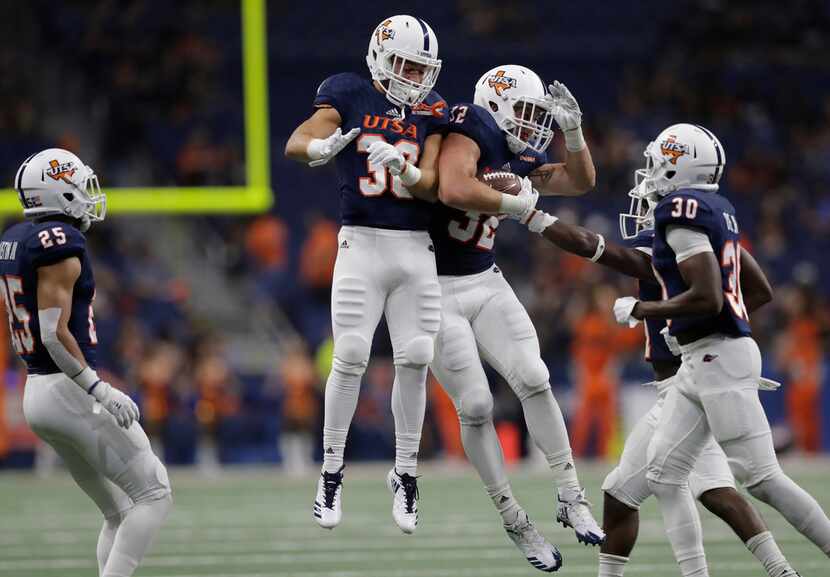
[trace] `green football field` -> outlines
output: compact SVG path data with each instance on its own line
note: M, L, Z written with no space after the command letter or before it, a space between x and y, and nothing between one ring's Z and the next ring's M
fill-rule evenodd
M527 564L502 531L501 523L469 467L422 466L420 520L416 535L403 536L391 519L391 500L384 483L386 468L378 466L353 466L348 468L344 491L344 520L334 532L321 529L312 521L311 508L315 487L315 476L289 477L275 469L232 470L210 477L191 471L171 471L175 494L175 509L137 575L150 576L444 577L532 576L542 574ZM93 506L67 476L59 475L46 479L17 474L0 474L0 577L68 577L97 575L94 552L100 520ZM573 533L554 524L552 490L543 470L513 470L514 491L538 526L563 552L565 563L559 575L596 575L597 549L577 544ZM705 541L712 576L757 577L766 574L722 522L703 512ZM643 510L640 538L626 575L678 576L653 498ZM830 561L765 505L758 505L787 556L803 576L830 576ZM830 510L830 462L785 462L785 468L814 495L825 508ZM581 475L594 502L600 499L599 485L609 466L602 464L582 464Z

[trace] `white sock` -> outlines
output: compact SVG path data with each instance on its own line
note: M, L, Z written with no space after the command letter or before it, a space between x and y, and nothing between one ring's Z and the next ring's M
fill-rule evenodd
M504 484L496 487L486 486L485 488L493 503L505 523L509 524L514 522L521 508L513 495L509 483Z
M630 560L628 557L619 556L605 553L599 553L599 570L598 577L623 577L626 563Z
M561 498L567 501L573 500L581 488L573 461L569 438L561 410L550 389L543 391L521 401L528 430L535 443L544 454L550 468Z
M114 542L115 536L121 521L121 515L116 515L113 517L105 519L98 538L96 550L96 554L99 570L99 575L103 575L108 558Z
M747 489L753 496L773 507L796 529L821 549L830 558L830 520L814 498L785 474L782 471L769 479Z
M392 390L392 408L395 424L396 447L395 456L395 468L398 474L416 475L419 448L426 404L426 385L427 367L423 365L402 365L395 365L395 377Z
M795 575L794 571L787 561L777 544L773 536L768 530L752 537L745 543L750 552L760 561L766 570L769 577L783 577L789 575Z
M702 531L699 515L693 498L689 489L688 484L678 485L656 482L649 478L648 485L654 495L658 498L666 532L683 577L709 577L703 546Z
M172 506L172 497L168 495L163 498L147 502L137 503L124 517L116 533L114 542L101 577L130 577L138 566L167 516Z
M347 435L357 404L361 379L366 367L366 363L346 363L335 356L325 389L323 444L323 470L332 473L338 472L343 465L343 457Z

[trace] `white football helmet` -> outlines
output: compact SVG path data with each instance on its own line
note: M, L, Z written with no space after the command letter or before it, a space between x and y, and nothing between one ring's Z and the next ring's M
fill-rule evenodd
M512 152L517 154L529 148L537 152L544 152L550 144L554 136L553 127L554 118L552 114L553 106L552 99L548 97L546 89L538 75L526 67L515 65L506 65L496 67L485 73L477 82L474 95L474 103L488 110L501 129L506 133L509 147Z
M632 198L629 213L620 213L620 227L623 238L632 239L641 229L649 227L649 222L653 220L653 211L661 197L680 189L689 188L713 192L718 190L726 160L724 148L711 131L701 126L682 123L671 126L661 132L645 149L646 168L635 170L635 186L628 194Z
M388 99L398 106L416 106L424 100L436 84L442 63L438 56L438 44L436 35L425 21L408 15L397 15L386 19L377 26L370 39L366 59L372 78L382 86ZM423 75L420 81L408 79L403 73L408 62L423 67Z
M91 167L84 164L74 153L58 148L50 148L35 154L26 159L16 173L15 186L26 217L36 217L50 215L63 215L79 220L83 231L87 230L92 222L102 221L106 213L106 196L101 190L97 177Z

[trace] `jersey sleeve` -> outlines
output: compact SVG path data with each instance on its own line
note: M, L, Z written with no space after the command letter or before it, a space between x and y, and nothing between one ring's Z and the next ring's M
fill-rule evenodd
M646 253L646 254L651 255L652 251L654 236L654 229L646 229L640 231L635 237L627 241L628 246Z
M698 228L708 232L713 230L714 224L712 208L695 194L686 194L679 192L662 199L655 209L654 215L655 221L655 228L664 230L669 225Z
M427 102L431 112L431 120L427 129L427 136L434 134L439 134L443 135L446 133L449 121L449 108L447 103L437 92L432 92Z
M86 249L86 243L84 235L75 228L67 224L55 223L48 223L36 231L26 242L26 247L30 262L34 268L51 265L72 257L82 257Z
M329 106L337 110L342 119L348 116L350 103L353 99L353 95L358 87L359 77L350 73L344 73L332 76L323 81L318 88L313 104L315 108Z
M456 133L464 135L473 140L481 147L485 145L489 131L489 125L486 118L482 116L488 113L476 105L469 103L463 103L455 105L451 108L446 129L448 133Z

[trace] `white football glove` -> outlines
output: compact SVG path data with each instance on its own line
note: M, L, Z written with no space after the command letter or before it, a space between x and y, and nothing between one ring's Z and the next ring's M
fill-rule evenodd
M504 212L510 218L524 223L528 221L532 215L539 197L539 193L534 189L531 180L527 177L522 178L522 190L514 197L510 199L510 195L504 195L503 202L510 201L511 209Z
M759 380L759 390L768 391L775 391L781 387L781 383L767 378L761 377Z
M627 296L616 299L614 306L614 312L615 318L618 323L623 325L627 324L631 328L635 327L640 321L637 319L631 316L631 314L634 308L639 301L635 297Z
M344 135L341 128L339 126L332 135L324 139L312 139L309 143L307 149L307 153L311 161L307 164L312 167L320 166L327 163L355 138L359 133L361 128L354 128Z
M669 332L668 325L659 332L663 337L670 352L675 356L682 356L682 351L680 345L676 337L672 336Z
M585 147L585 143L581 128L582 113L579 104L568 88L562 82L555 81L548 86L549 94L547 98L552 102L552 113L558 125L563 132L568 150L574 152L578 151Z
M403 170L407 161L402 153L394 146L386 142L380 141L375 141L367 148L368 156L368 162L375 165L379 165L388 168L392 175L399 176Z
M90 393L107 411L113 415L120 426L127 429L131 426L133 422L138 420L140 416L138 407L134 401L127 395L121 391L113 387L108 383L101 380L96 383L92 388Z
M538 209L534 209L525 220L520 221L526 225L530 232L541 234L551 225L560 219L555 216Z

